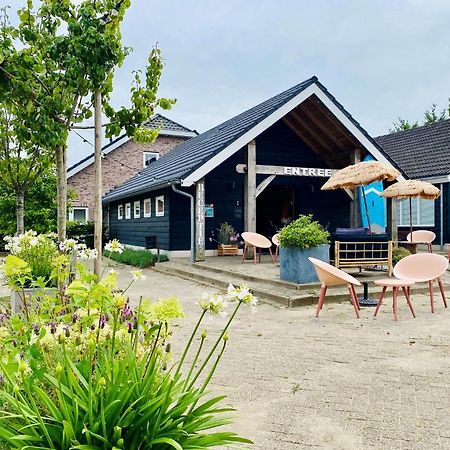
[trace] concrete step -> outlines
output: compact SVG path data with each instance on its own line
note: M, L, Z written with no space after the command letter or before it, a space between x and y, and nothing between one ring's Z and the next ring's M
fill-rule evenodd
M319 294L320 284L299 285L276 280L269 280L243 274L239 274L233 271L219 269L200 264L192 264L169 262L156 264L153 270L163 273L214 287L224 291L230 283L235 285L246 284L258 298L266 302L288 308L316 304ZM327 290L327 302L342 302L349 301L349 296L346 287L338 287ZM381 287L370 284L370 298L378 298L381 292ZM419 284L414 287L412 294L420 294L429 292L426 284ZM362 294L359 288L357 294ZM436 292L440 292L436 286Z

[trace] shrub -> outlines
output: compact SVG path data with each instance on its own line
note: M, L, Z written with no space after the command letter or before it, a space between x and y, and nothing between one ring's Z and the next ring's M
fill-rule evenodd
M296 220L282 228L279 233L279 238L281 247L297 247L303 250L319 246L320 245L329 243L329 232L320 224L312 219L312 215L302 215Z
M251 442L229 431L215 429L231 422L225 414L233 410L220 404L224 397L208 395L207 388L221 360L228 341L228 330L241 305L255 306L256 300L247 288L230 286L226 295L203 295L199 302L200 316L179 360L174 364L170 359L171 322L184 315L176 299L171 298L154 302L142 299L136 308L131 307L124 294L116 294L116 274L112 272L99 281L80 264L77 278L68 286L63 299L46 296L30 316L1 314L0 325L1 370L0 397L0 447L5 444L11 449L70 449L113 450L125 449L160 450L202 449ZM234 306L230 318L208 348L207 331L199 331L206 316L224 313L229 304Z
M393 250L392 254L392 258L393 266L394 266L402 259L407 256L411 255L411 252L407 249L403 247L394 247Z
M136 267L143 268L156 265L155 264L158 260L158 256L146 250L137 250L126 248L125 247L121 253L117 252L112 252L105 250L104 255L109 258L117 262L131 265ZM160 254L160 262L168 261L168 257L164 254Z

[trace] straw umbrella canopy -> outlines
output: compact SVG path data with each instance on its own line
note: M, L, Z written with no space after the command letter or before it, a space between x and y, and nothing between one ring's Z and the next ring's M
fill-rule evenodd
M372 161L362 162L348 166L338 171L330 177L328 181L322 186L321 190L350 189L354 189L360 186L364 186L376 181L392 181L400 176L400 172L396 169L380 162L374 160ZM365 192L363 191L363 197L366 214L368 221L369 231L371 232L370 220Z
M412 198L422 198L432 200L437 199L441 193L438 188L430 183L417 180L404 180L396 183L387 188L381 195L386 198L395 198L402 199L409 198L409 209L410 227L411 237L412 235Z

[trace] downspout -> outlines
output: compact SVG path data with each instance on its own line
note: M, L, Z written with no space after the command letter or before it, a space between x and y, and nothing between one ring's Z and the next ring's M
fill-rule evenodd
M440 241L441 251L443 250L444 246L444 199L443 201L444 194L443 189L445 184L441 183L440 184L441 195L440 198Z
M190 200L190 204L191 226L191 262L194 263L196 259L195 250L195 217L194 213L195 211L194 196L186 192L180 190L176 188L175 184L172 184L172 187L173 191L184 196L189 198Z

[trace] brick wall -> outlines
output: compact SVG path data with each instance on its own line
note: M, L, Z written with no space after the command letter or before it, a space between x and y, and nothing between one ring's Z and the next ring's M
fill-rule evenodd
M130 140L104 156L102 160L103 195L124 182L136 174L143 169L143 151L157 152L162 156L176 146L185 140L185 138L164 136L159 136L153 144L143 144ZM78 194L78 198L72 202L73 206L81 206L89 208L88 214L90 221L93 217L94 209L94 167L92 163L68 179L68 189L74 189Z

